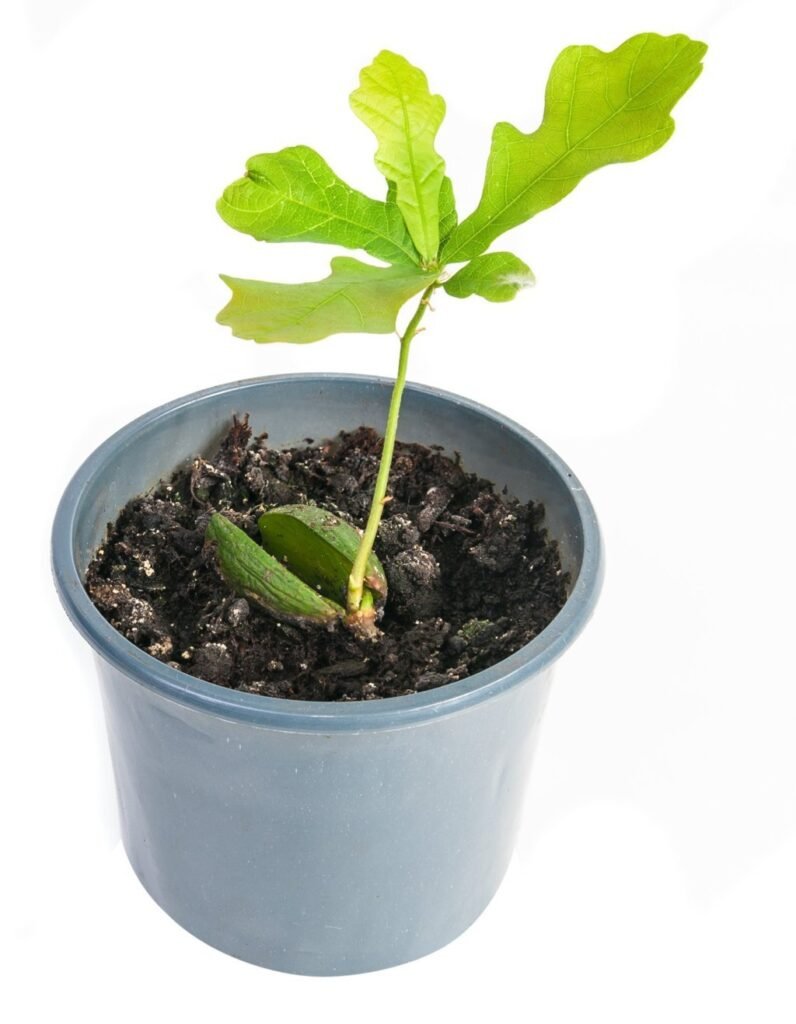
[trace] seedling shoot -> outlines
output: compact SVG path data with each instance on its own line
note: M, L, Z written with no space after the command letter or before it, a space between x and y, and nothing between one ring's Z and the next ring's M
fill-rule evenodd
M343 623L362 635L374 635L387 592L386 578L373 550L386 500L411 344L438 288L458 300L476 296L494 302L506 302L535 281L531 269L512 252L489 250L498 237L560 201L589 173L606 165L637 160L658 150L674 132L671 110L701 72L706 45L683 36L642 33L607 53L591 46L568 46L555 60L548 79L542 123L528 135L506 121L495 125L479 204L459 222L452 183L435 141L445 114L445 100L430 91L425 74L398 54L383 50L360 74L360 83L349 99L354 112L376 136L375 164L386 180L385 200L372 199L342 181L322 156L304 144L250 158L245 176L227 187L216 207L231 227L267 242L310 241L363 251L379 262L367 263L349 256L334 256L327 278L303 284L281 284L221 276L233 294L217 318L238 337L261 342L309 343L343 332L394 334L398 313L411 298L420 296L400 339L398 365L385 428L381 459L367 522L361 536L349 524L311 505L269 510L259 519L262 547L218 513L211 518L206 539L217 547L217 565L228 585L274 615L308 624Z

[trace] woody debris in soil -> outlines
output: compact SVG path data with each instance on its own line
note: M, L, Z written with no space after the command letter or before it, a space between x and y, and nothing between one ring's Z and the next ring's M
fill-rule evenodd
M340 625L332 630L286 624L230 592L214 568L212 552L203 545L209 515L220 511L259 542L258 516L276 505L314 502L361 528L366 520L383 441L374 430L365 426L329 441L284 450L269 446L267 433L253 439L247 416L234 421L212 459L198 458L147 494L132 499L122 511L88 568L86 585L90 598L109 622L132 642L171 667L219 685L266 696L308 700L355 700L397 696L429 689L464 678L505 658L535 637L564 605L569 580L561 567L556 543L545 536L543 506L496 494L492 484L468 472L437 448L397 443L390 479L390 497L375 548L388 576L389 594L377 640L359 638Z

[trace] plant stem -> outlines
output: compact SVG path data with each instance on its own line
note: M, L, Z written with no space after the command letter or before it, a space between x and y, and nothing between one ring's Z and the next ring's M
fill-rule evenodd
M399 363L390 403L384 437L383 449L368 519L349 578L347 594L347 609L350 616L356 617L361 610L367 561L373 547L387 499L386 495L393 455L401 403L406 377L410 344L417 332L424 314L429 305L430 296L439 283L435 281L425 289L415 312L400 340L400 350Z

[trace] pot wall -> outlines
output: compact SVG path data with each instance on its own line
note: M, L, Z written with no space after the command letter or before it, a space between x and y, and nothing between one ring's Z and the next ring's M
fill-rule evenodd
M404 728L361 731L293 733L212 716L175 703L143 688L102 660L100 670L125 847L132 866L147 891L180 924L205 941L244 960L285 971L319 975L368 971L419 957L447 943L470 925L494 895L509 862L538 724L549 686L549 671L487 703Z
M572 577L572 592L563 610L536 640L504 661L470 678L425 693L378 701L331 704L287 701L231 691L172 670L131 645L101 617L86 596L80 579L107 526L127 500L169 475L180 462L212 448L235 413L249 412L256 433L265 429L276 446L329 436L364 423L381 426L387 413L390 381L320 375L259 379L190 396L145 416L109 439L79 470L59 506L53 537L54 576L67 612L97 652L125 846L130 862L146 889L171 916L198 937L239 958L277 969L308 974L354 973L392 965L426 954L453 939L480 914L498 887L511 855L525 781L549 684L552 663L582 628L596 600L601 570L599 533L589 501L568 468L543 443L501 416L458 397L411 385L406 390L399 434L402 440L439 444L462 455L463 464L521 499L543 499L550 531L560 542L562 562Z

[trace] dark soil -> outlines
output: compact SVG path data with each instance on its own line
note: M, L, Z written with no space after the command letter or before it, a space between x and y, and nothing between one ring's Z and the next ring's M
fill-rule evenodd
M308 700L356 700L395 696L430 689L465 677L498 662L531 640L553 619L566 600L568 580L561 568L557 547L542 527L543 507L496 494L492 484L469 473L437 448L398 443L392 469L389 495L376 547L388 577L389 595L377 640L359 639L341 625L332 631L280 622L246 600L232 595L215 570L212 552L203 546L203 533L212 511L220 511L258 540L257 518L268 506L315 502L361 528L366 518L383 441L372 429L363 427L328 442L284 450L269 447L266 433L252 440L247 418L235 421L211 462L202 457L148 494L132 499L109 528L107 539L87 570L87 593L108 621L133 643L172 667L223 686L263 695Z

